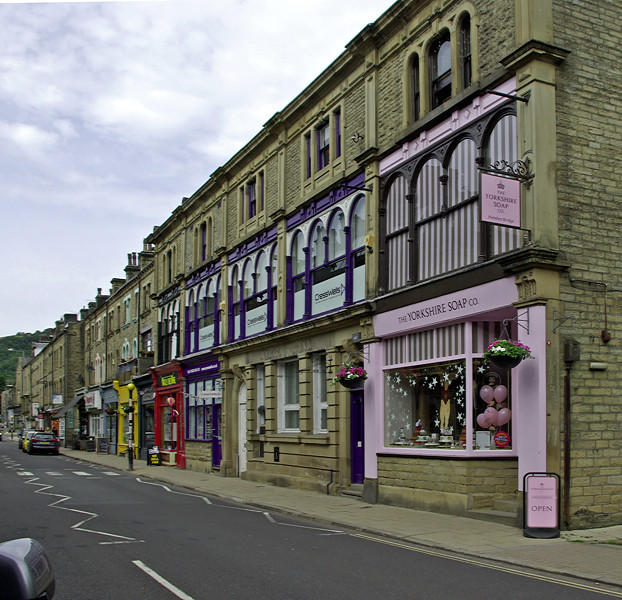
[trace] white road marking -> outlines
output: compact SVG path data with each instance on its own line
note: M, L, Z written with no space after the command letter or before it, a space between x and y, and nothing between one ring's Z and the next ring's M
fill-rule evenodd
M176 596L182 600L194 600L194 599L169 582L139 560L134 560L133 563L135 565L161 585Z
M80 476L92 477L93 475L92 473L76 471L73 471L73 474Z
M45 472L46 475L51 476L63 476L63 473L59 472L52 471L50 472Z
M35 475L31 472L25 471L24 471L17 472L17 475L22 476L31 476Z
M34 477L24 483L41 487L34 493L51 496L58 499L51 503L47 506L54 508L86 516L87 517L71 526L73 530L104 536L118 540L123 540L128 543L132 542L141 543L145 541L134 538L112 533L101 531L88 529L82 526L91 520L100 517L97 513L67 507L59 506L62 503L72 499L68 496L45 491L51 489L55 486L38 483L39 477Z
M208 504L212 504L210 500L206 497L195 494L180 492L172 490L165 485L158 483L144 481L140 478L136 478L137 482L147 485L152 485L156 486L161 487L166 491L173 494L184 495L184 496L195 497L201 499Z
M103 471L102 473L108 476L120 476L120 473L115 472Z

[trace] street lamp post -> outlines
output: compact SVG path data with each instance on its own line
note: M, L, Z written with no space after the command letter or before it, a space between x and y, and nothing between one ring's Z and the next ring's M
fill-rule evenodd
M133 469L134 450L133 449L133 420L134 412L133 399L132 394L135 389L135 385L131 381L127 386L129 397L128 426L129 424L128 439L128 466L130 471L134 470Z

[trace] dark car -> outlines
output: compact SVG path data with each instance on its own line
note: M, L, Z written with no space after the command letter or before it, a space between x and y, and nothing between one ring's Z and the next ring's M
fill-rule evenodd
M27 454L32 454L36 452L47 452L59 455L59 448L60 446L59 441L55 434L51 432L37 432L33 435L28 437L26 448Z

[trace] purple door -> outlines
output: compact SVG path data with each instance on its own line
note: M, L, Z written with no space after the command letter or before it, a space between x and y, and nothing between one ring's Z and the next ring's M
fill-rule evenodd
M350 419L351 423L351 483L356 484L362 484L364 479L364 416L363 391L351 391L351 415Z
M211 406L212 445L212 466L216 468L220 467L222 457L221 440L220 413L221 404L215 404Z

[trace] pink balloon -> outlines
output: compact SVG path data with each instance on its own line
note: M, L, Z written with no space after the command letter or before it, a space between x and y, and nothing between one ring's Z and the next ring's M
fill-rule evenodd
M494 389L494 393L493 393L495 401L498 403L502 403L507 398L508 392L507 388L503 385L499 385Z
M488 420L488 416L484 413L482 413L477 416L477 423L480 427L484 429L488 429L490 425L489 421Z
M484 412L485 416L486 415L490 425L494 426L498 426L498 414L497 410L493 407L488 407Z
M494 391L492 387L488 385L485 385L481 387L479 392L480 396L484 402L489 403L493 400L494 396Z
M511 417L511 413L510 409L506 408L503 408L498 411L497 420L498 427L504 425L510 421Z

